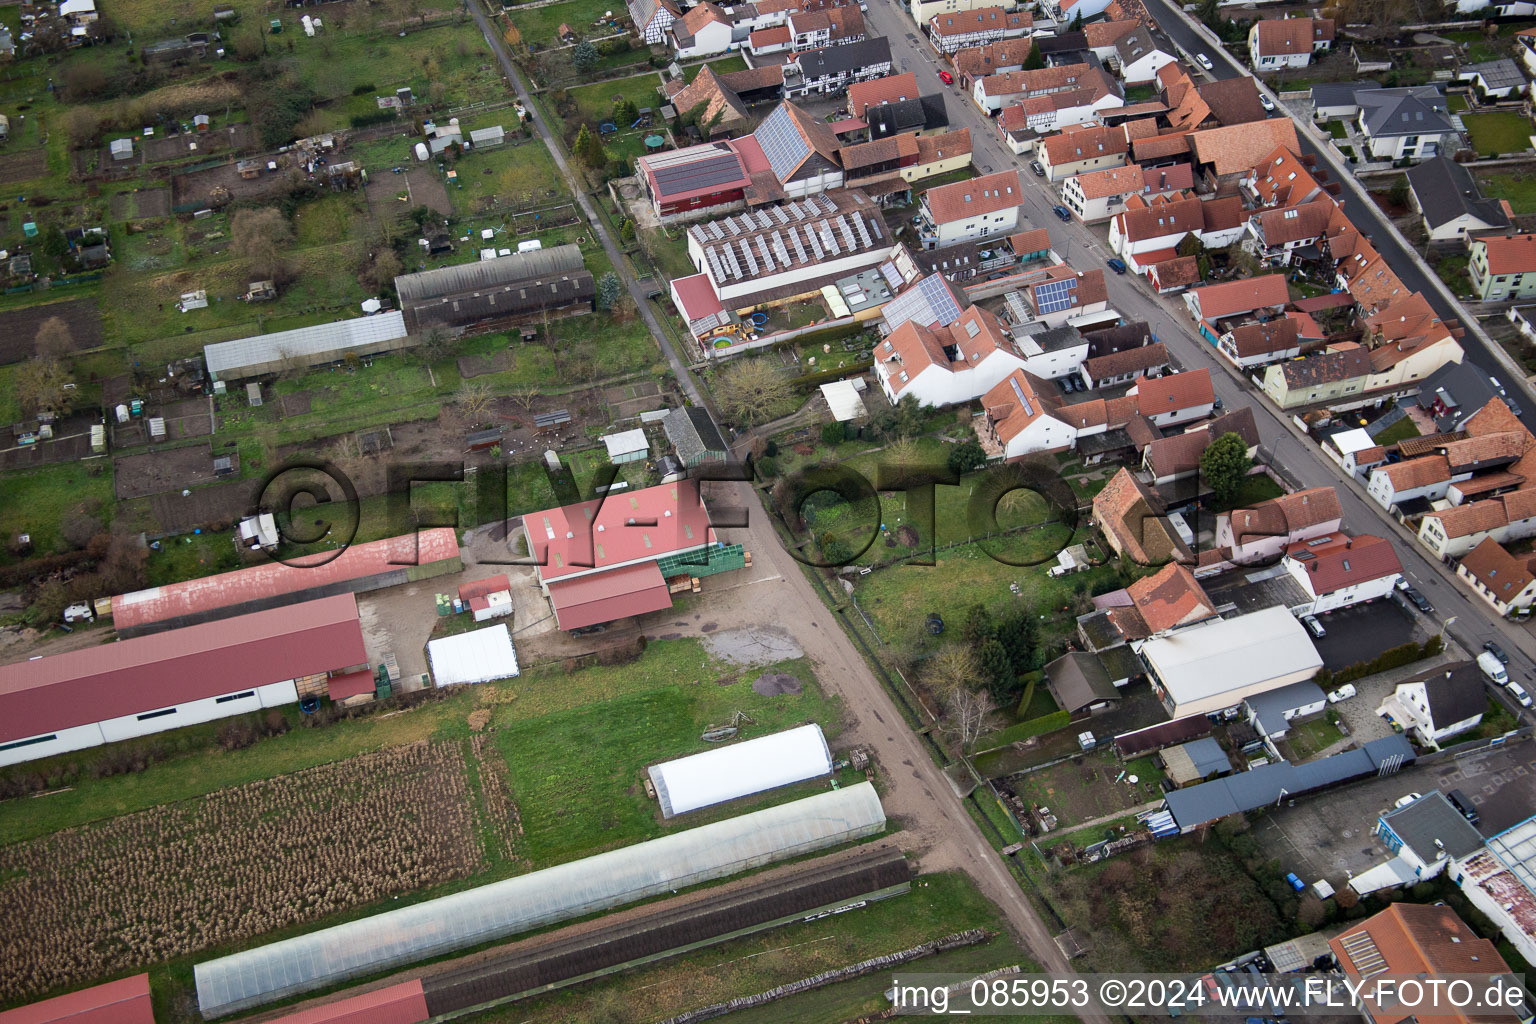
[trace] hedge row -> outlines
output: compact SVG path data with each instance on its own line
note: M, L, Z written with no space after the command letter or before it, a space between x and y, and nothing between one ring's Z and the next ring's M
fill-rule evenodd
M1405 666L1440 653L1443 648L1442 638L1436 635L1423 643L1411 642L1386 650L1370 661L1356 663L1334 672L1324 668L1314 678L1314 682L1326 689L1378 673Z
M1070 714L1064 709L1030 720L1019 723L992 734L977 744L978 751L994 749L1037 736L1054 732L1067 727L1071 720Z

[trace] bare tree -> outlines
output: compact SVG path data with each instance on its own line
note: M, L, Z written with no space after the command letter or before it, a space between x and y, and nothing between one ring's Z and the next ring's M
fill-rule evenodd
M531 384L512 387L506 395L525 411L529 411L533 403L540 395L539 389Z
M43 321L36 332L34 346L36 355L43 359L62 360L69 356L74 350L74 340L68 324L61 317L53 316Z
M990 694L986 689L974 690L962 687L951 692L944 702L945 716L942 721L944 729L955 737L965 751L970 751L981 736L994 730L996 706Z
M24 364L16 371L12 384L17 400L28 415L43 415L62 416L70 411L75 393L72 375L58 359L35 357Z
M287 278L287 265L283 254L293 243L294 235L287 219L279 209L269 207L258 209L243 209L236 212L231 223L232 239L231 251L238 258L245 259L254 277L279 281Z
M895 477L894 484L899 485L907 483L919 460L920 450L917 440L911 437L902 436L888 446L884 453L884 459L892 468Z
M454 393L454 400L466 415L472 417L477 416L489 406L492 396L491 388L482 381L465 380Z
M777 367L765 359L752 357L735 359L719 373L713 390L716 398L727 415L743 423L754 424L762 422L793 396L793 386L787 376Z
M941 700L946 700L952 692L973 686L980 677L980 664L971 647L953 643L942 648L929 660L924 672L924 681Z

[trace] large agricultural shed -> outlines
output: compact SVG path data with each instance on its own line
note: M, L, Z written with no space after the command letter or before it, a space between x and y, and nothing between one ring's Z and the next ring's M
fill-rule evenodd
M433 326L449 328L510 324L546 310L584 306L590 311L597 290L577 245L569 244L399 276L394 279L408 330L415 335Z
M1139 653L1148 667L1154 690L1172 718L1207 714L1234 707L1248 697L1312 678L1324 665L1303 625L1284 607L1275 607L1184 629L1144 644Z
M422 980L414 979L309 1008L269 1020L266 1024L421 1024L433 1016L428 1008Z
M120 1024L155 1024L148 974L134 976L76 991L0 1013L0 1024Z
M484 943L659 895L879 833L886 820L873 786L865 782L449 895L201 963L193 967L199 1006L205 1018L215 1018L393 967L430 959Z
M0 666L0 765L16 763L299 701L297 679L350 670L368 663L355 598L346 594L17 663Z
M715 536L696 481L682 480L630 492L622 492L567 506L530 513L523 517L525 535L543 591L550 599L560 629L570 630L672 607L667 580L675 576L702 577L745 566L742 546L722 544Z
M378 314L208 345L204 347L207 372L212 380L231 382L339 361L349 356L361 357L406 348L409 342L403 314L397 310Z
M111 599L111 612L118 634L128 637L341 593L362 593L463 570L456 534L452 528L436 528L351 546L336 555L324 553L292 560L292 564L276 561L229 572L124 594Z
M820 726L815 723L650 766L649 773L665 818L829 774L832 769L832 758Z

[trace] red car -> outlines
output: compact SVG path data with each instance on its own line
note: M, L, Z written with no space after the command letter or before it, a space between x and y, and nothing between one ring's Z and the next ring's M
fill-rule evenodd
M937 75L942 82L947 85L953 84L954 78L950 72L940 70Z

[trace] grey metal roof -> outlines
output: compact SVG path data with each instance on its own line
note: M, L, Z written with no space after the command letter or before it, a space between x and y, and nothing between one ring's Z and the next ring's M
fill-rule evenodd
M686 464L702 456L710 454L727 454L729 450L706 410L698 407L688 407L674 410L663 421L663 431Z
M1485 88L1492 91L1525 86L1526 79L1519 66L1509 57L1461 66L1457 71L1458 78L1482 77Z
M1049 689L1061 707L1071 713L1100 701L1120 699L1120 695L1104 666L1094 654L1073 651L1046 665L1045 671Z
M1213 737L1206 736L1189 742L1183 745L1183 749L1201 777L1231 770L1232 766L1227 753Z
M584 269L554 277L525 279L487 289L420 300L412 306L413 323L418 331L434 325L459 326L481 321L489 321L544 309L559 309L590 300L596 295L596 284L591 273Z
M1325 695L1318 685L1309 681L1304 681L1286 685L1248 698L1244 701L1253 715L1262 732L1268 735L1283 735L1288 729L1285 713L1325 700Z
M1359 93L1368 90L1377 90L1384 88L1377 82L1371 81L1336 83L1319 83L1311 87L1311 101L1314 107L1330 107L1355 103Z
M798 63L806 79L816 79L825 75L835 76L854 72L865 67L891 62L890 44L886 38L877 36L851 43L800 53Z
M453 293L494 288L525 279L555 277L584 268L584 263L578 245L568 244L471 263L457 265L396 277L395 285L402 304L415 303Z
M402 312L393 311L375 315L208 345L204 349L208 374L216 378L245 368L284 359L306 360L333 355L339 359L347 350L405 337L407 333Z
M1474 663L1469 662L1448 670L1438 670L1424 678L1427 699L1432 719L1437 729L1461 722L1486 712L1488 703L1483 676Z
M1461 428L1467 419L1477 412L1492 398L1499 397L1507 403L1511 401L1502 384L1495 385L1496 377L1467 359L1460 363L1450 363L1435 372L1423 382L1416 400L1420 408L1430 408L1438 400L1445 403L1447 411L1436 418L1437 429L1442 432L1450 432Z
M1497 200L1484 198L1474 178L1465 166L1442 155L1409 168L1405 175L1428 225L1435 228L1465 215L1475 217L1490 228L1507 227L1510 219Z
M1478 832L1438 789L1405 806L1382 814L1382 821L1425 861L1434 861L1437 847L1457 858L1468 856L1483 845L1483 838Z
M1443 133L1452 130L1444 97L1435 86L1415 86L1365 91L1357 95L1367 135L1374 137L1386 137Z

